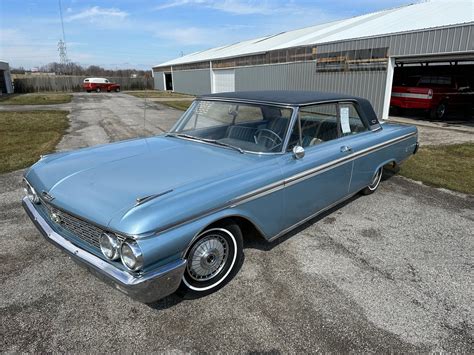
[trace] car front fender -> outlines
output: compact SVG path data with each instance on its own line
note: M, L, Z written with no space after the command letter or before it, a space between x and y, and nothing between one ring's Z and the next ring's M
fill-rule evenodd
M253 225L262 235L265 239L269 238L259 222L244 209L238 208L227 208L201 218L178 225L161 232L137 239L137 242L143 252L144 262L146 269L153 269L166 264L175 259L184 258L185 254L189 247L200 234L210 225L225 219L232 218L242 218L253 224Z

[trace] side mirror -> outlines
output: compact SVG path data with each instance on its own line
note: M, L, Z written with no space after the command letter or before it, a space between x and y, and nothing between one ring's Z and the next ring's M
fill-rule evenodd
M294 147L293 148L293 155L295 159L301 159L305 156L305 152L304 148L298 145Z

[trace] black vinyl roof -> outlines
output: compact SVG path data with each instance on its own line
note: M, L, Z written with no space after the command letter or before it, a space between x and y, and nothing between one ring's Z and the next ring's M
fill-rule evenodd
M298 106L316 103L321 103L327 101L342 101L346 100L355 101L358 103L360 108L364 111L363 114L367 120L370 126L378 124L378 120L370 102L366 99L355 96L337 93L322 92L316 91L288 91L249 91L227 92L203 95L198 98L203 99L229 99L242 100L256 102L269 103Z
M360 98L353 96L343 94L313 91L240 91L236 92L226 92L214 94L203 95L199 98L211 98L215 99L219 98L247 100L273 103L277 104L296 105L300 105L324 101L343 100L359 100Z

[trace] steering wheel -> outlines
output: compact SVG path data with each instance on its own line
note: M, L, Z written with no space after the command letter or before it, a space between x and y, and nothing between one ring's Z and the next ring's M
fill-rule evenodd
M259 144L259 139L264 138L268 140L273 144L269 150L272 150L282 144L283 140L278 134L273 131L269 129L261 128L262 129L257 129L257 130L254 135L254 140L256 144ZM271 135L263 135L263 133L268 133Z

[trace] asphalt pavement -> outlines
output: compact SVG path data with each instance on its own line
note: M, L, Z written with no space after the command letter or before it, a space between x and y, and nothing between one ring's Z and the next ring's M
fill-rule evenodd
M218 292L199 299L185 299L172 295L152 305L138 303L101 282L43 239L21 208L21 171L0 175L0 259L2 266L0 276L0 350L4 352L141 352L145 351L196 352L303 352L330 351L394 352L441 351L473 353L474 317L473 311L474 197L431 188L396 176L385 178L376 194L368 196L357 196L270 244L258 239L245 240L245 261L237 276ZM181 112L124 94L75 94L69 107L71 128L59 145L58 150L66 150L141 136L156 134L170 128Z

